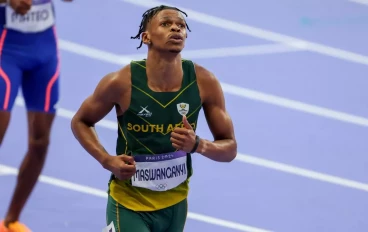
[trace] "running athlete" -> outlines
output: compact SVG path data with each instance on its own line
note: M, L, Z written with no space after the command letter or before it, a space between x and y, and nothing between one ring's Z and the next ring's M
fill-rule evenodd
M220 162L230 162L236 157L237 147L231 119L226 110L224 96L219 82L211 72L189 60L182 59L180 54L184 46L189 29L183 16L184 12L176 8L161 5L145 12L136 38L142 39L139 48L144 44L148 46L147 59L133 62L118 71L108 74L100 81L92 95L84 101L72 120L71 127L74 135L84 149L106 169L112 173L109 183L105 231L174 232L183 232L187 214L187 199L192 168L191 154L198 153L212 160ZM94 129L95 124L116 107L118 136L116 151L118 155L109 155L99 141ZM214 137L214 141L205 140L195 133L197 126L198 114L203 107L208 125Z
M32 191L43 168L47 152L50 136L50 132L55 114L55 108L59 95L58 91L59 87L58 81L60 68L57 46L57 39L55 31L55 17L52 0L0 0L0 22L2 26L0 30L0 147L5 136L10 119L12 111L20 86L27 111L28 125L28 148L20 168L14 193L4 220L0 221L0 232L25 231L30 231L25 225L19 222L20 215Z

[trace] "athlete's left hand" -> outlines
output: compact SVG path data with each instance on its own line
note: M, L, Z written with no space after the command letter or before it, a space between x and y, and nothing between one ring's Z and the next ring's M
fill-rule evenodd
M171 141L174 148L184 151L188 153L191 152L195 144L196 140L196 135L192 127L188 121L187 120L186 116L183 116L183 123L184 127L180 128L176 127L171 134L171 138L170 141Z

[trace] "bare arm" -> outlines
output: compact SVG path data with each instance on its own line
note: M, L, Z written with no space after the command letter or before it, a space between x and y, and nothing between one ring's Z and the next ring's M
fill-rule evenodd
M71 122L71 128L74 135L84 149L90 154L105 168L107 161L110 156L106 151L99 141L94 128L95 124L107 115L119 101L121 98L123 88L121 82L118 78L120 74L118 73L112 73L105 76L98 84L93 94L86 99L82 104L74 116Z
M201 92L201 96L203 100L203 109L209 127L215 140L212 141L201 139L198 147L197 152L213 160L221 162L230 162L236 157L237 151L237 147L232 120L227 111L226 111L224 95L220 83L214 75L202 67L197 65L196 72L197 70L197 77Z

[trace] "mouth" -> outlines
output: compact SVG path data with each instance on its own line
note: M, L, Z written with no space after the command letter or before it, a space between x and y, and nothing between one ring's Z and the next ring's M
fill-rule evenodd
M172 35L168 38L171 40L178 41L183 41L183 36L177 34L176 35Z

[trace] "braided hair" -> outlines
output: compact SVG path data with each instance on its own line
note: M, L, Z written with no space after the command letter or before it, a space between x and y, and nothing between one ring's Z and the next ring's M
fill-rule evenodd
M132 35L131 39L140 39L142 32L146 31L147 26L149 21L158 13L163 10L168 9L176 10L182 13L187 17L187 14L183 11L175 7L160 5L160 6L152 8L143 13L142 18L141 25L140 23L138 34L135 36L133 37ZM140 46L136 48L138 49L142 46L143 42L141 39ZM186 26L188 30L189 32L190 30L188 25L186 22Z

